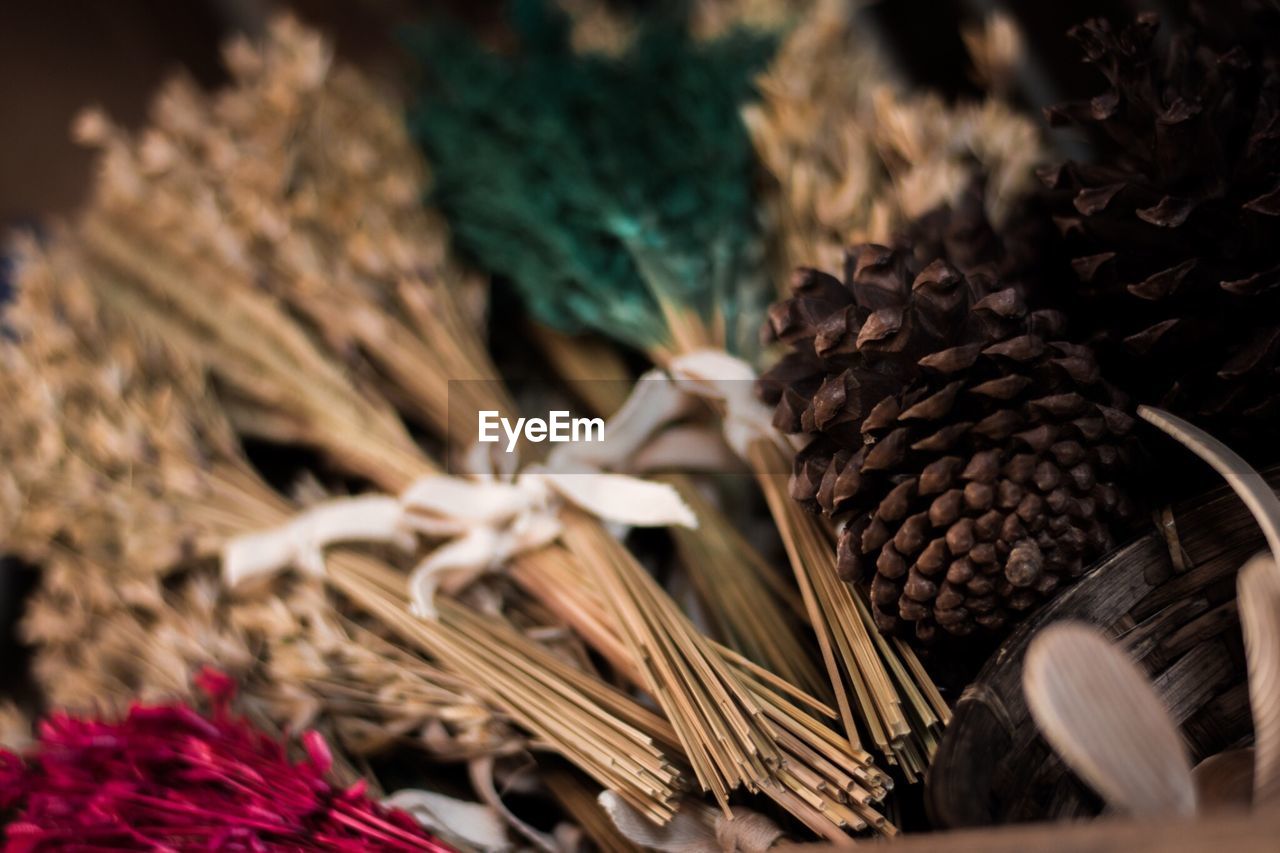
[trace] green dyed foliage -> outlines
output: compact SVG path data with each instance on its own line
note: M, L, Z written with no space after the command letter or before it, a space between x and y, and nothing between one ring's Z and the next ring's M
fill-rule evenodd
M767 298L756 250L753 153L738 108L753 95L753 79L771 56L773 39L744 31L706 45L692 42L683 26L659 23L644 30L624 57L576 56L569 46L567 21L542 0L514 0L513 21L520 45L511 55L497 56L463 34L438 27L414 33L410 41L426 72L410 124L430 160L435 182L431 201L447 215L457 246L477 265L512 281L538 319L567 331L594 330L641 349L663 344L668 338L659 299L709 318L724 315L731 347L753 336Z

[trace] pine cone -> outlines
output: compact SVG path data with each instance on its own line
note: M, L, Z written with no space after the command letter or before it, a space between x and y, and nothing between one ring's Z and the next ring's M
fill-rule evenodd
M1089 101L1049 109L1051 122L1081 125L1096 136L1097 158L1090 164L1070 162L1042 172L1056 220L1068 242L1081 300L1080 319L1093 323L1099 357L1110 378L1142 402L1155 403L1222 430L1263 435L1280 423L1280 144L1280 32L1275 11L1239 11L1241 15L1217 14L1212 28L1201 26L1176 36L1166 48L1156 42L1157 19L1147 14L1117 33L1106 21L1092 20L1072 30L1087 58L1107 77L1111 88ZM1251 23L1225 44L1223 20L1238 26L1242 15Z
M845 580L868 580L878 626L885 632L912 628L918 641L933 640L938 627L954 635L1001 628L1072 580L1109 547L1115 525L1129 512L1129 501L1115 479L1131 459L1126 437L1134 423L1101 375L1089 348L1061 340L1065 317L1056 311L1030 309L1021 288L1006 286L985 266L962 272L942 258L927 263L909 246L862 245L848 253L844 281L812 269L799 272L792 297L772 307L767 335L790 344L793 350L760 381L761 396L775 406L775 425L789 433L811 433L815 438L796 458L792 495L811 509L848 520L838 538L838 566Z

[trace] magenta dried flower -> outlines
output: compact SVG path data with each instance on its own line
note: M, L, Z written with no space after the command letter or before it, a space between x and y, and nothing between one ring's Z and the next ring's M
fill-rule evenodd
M282 744L229 712L236 686L225 674L206 669L196 680L214 705L209 718L184 705L134 706L120 723L54 714L41 724L37 743L26 757L0 750L0 813L8 822L5 830L6 850L192 850L245 851L321 850L354 851L450 851L405 813L384 808L368 798L363 781L342 789L326 780L333 759L323 738L312 730L301 737L307 760L291 763Z

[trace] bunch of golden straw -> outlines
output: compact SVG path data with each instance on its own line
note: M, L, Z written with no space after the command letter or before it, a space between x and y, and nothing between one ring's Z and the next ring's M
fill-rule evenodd
M1033 168L1044 160L1045 148L1034 123L998 98L948 105L934 93L912 94L899 91L887 66L850 12L850 0L818 0L790 33L759 83L763 99L743 112L760 158L772 178L764 213L779 236L777 250L782 282L796 266L839 269L846 246L862 242L887 242L906 222L943 204L956 201L977 177L985 182L987 211L997 228L1004 222L1015 202L1033 188ZM997 89L1001 75L1009 74L1017 44L1011 44L1010 29L998 20L968 40L983 73Z

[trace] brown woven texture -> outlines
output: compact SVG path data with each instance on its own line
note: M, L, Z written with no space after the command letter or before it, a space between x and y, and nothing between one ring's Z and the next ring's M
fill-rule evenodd
M1002 645L960 700L928 777L926 800L932 816L942 826L971 826L1095 815L1102 807L1096 796L1066 768L1042 739L1027 709L1022 688L1023 659L1031 637L1046 624L1063 619L1085 621L1113 635L1151 678L1186 739L1193 762L1239 744L1252 732L1249 698L1235 597L1237 570L1265 545L1254 518L1233 493L1220 489L1159 516L1160 526L1101 561L1074 587L1028 621ZM1280 486L1280 468L1265 473L1273 488Z

